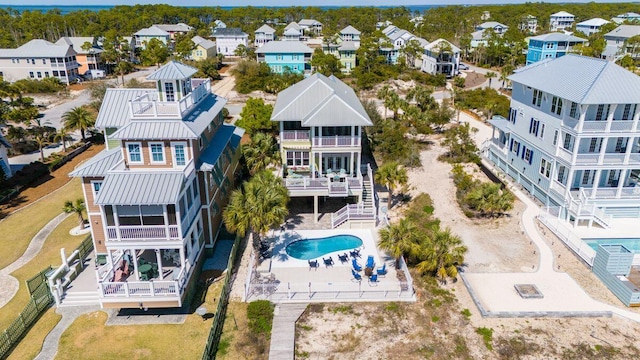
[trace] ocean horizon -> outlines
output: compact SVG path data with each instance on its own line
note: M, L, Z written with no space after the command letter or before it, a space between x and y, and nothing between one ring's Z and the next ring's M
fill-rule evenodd
M21 13L25 11L39 11L45 13L49 11L58 10L63 15L73 12L86 10L98 12L98 11L111 9L117 6L135 6L133 5L16 5L0 4L0 8L5 9L3 10L11 9ZM404 7L408 8L413 12L422 12L429 9L438 7L449 6L447 5L386 5L382 6L314 6L325 10L346 7L370 7L381 8ZM218 7L216 6L175 6L178 7L192 8L211 7ZM220 6L221 9L230 9L248 6ZM267 8L292 7L290 6L253 6L258 8L262 7Z

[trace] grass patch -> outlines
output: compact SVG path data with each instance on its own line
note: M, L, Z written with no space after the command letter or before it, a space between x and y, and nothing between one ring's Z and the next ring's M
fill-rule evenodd
M431 321L435 323L439 321L440 319L440 317L435 315L431 317Z
M45 311L39 319L25 335L25 336L17 346L13 350L7 358L9 360L34 359L41 350L44 340L49 333L57 324L60 320L62 316L56 313L55 312L55 308L52 307Z
M477 333L482 336L483 340L484 343L488 350L493 350L492 340L493 330L494 329L483 327L481 327L476 329L476 333Z
M259 334L252 331L249 324L248 309L250 305L242 302L230 302L227 309L227 315L223 329L222 338L229 339L229 344L224 353L219 350L215 357L218 359L227 359L231 360L240 359L264 359L268 358L269 344L268 338L263 334Z
M74 322L63 334L59 343L59 350L55 360L78 360L78 354L82 354L82 358L91 359L120 359L124 358L141 359L157 358L166 359L201 359L211 326L211 320L203 321L201 317L195 313L187 315L184 324L117 326L106 326L107 314L100 311L79 316ZM209 287L205 300L206 307L212 310L216 308L223 282L216 282ZM117 339L112 342L107 339Z
M353 313L353 309L351 305L341 305L331 308L330 307L330 311L334 313L334 314L338 313L347 314L351 314Z
M462 310L461 313L465 318L468 322L469 321L472 314L469 309L466 309L466 308Z
M84 239L86 235L78 236L73 236L69 235L69 230L77 225L77 220L75 216L70 216L61 223L50 235L46 240L42 249L37 256L24 266L11 274L19 281L20 286L16 294L4 307L0 308L0 331L6 329L15 318L24 308L29 300L29 295L25 283L26 280L32 277L39 271L50 264L55 267L60 265L60 248L65 248L68 256Z
M257 300L249 303L247 310L247 316L249 328L253 333L264 335L268 340L270 337L272 328L274 304L267 300Z
M49 196L30 206L20 210L12 214L0 222L0 246L3 250L3 256L0 257L0 269L5 267L19 258L24 252L32 239L40 229L51 220L61 213L63 205L66 200L74 200L78 198L83 198L83 194L79 179L74 179L54 193ZM33 270L34 274L41 269L41 266Z

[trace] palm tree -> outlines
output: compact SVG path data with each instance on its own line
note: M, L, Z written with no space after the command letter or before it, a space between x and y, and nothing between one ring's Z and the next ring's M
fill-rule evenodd
M398 94L394 92L389 95L385 100L385 107L393 111L393 119L396 120L397 118L398 110L404 106L405 102L406 101L401 98L400 98Z
M494 72L490 71L486 73L485 77L489 79L489 88L491 87L492 81L493 78L497 77L497 74Z
M416 257L423 259L416 265L416 269L422 273L430 273L435 275L437 279L446 284L447 278L451 278L456 279L458 272L458 267L464 265L464 255L467 251L467 247L463 245L459 237L452 234L448 227L444 230L438 230L433 235L422 247L416 248Z
M67 149L66 146L66 142L69 137L68 134L67 130L65 127L61 127L56 133L54 137L54 141L56 141L60 140L62 144L63 148L63 150L66 154Z
M288 200L288 191L283 185L280 179L271 172L264 170L255 175L252 179L244 183L242 188L235 190L232 194L228 205L223 213L223 220L227 228L240 236L244 236L248 233L254 234L254 246L260 245L260 238L266 234L269 230L282 224L288 214L287 204Z
M252 136L251 142L242 147L242 152L248 167L251 175L254 175L273 164L278 164L281 162L281 158L278 145L270 134L259 132Z
M377 93L377 95L378 99L382 100L384 105L385 111L385 120L387 117L387 99L390 95L392 93L391 89L388 85L384 85Z
M512 209L515 198L513 194L506 190L502 190L500 184L490 183L482 183L482 184L474 188L468 193L466 195L464 201L472 208L478 211L485 216L494 216L503 213Z
M62 117L64 121L64 125L67 129L74 130L80 130L83 141L85 140L85 131L94 126L95 120L90 113L85 108L81 106L82 107L76 107L64 113Z
M393 204L393 197L395 189L401 186L405 186L408 181L408 177L407 172L405 168L400 166L399 163L394 161L385 164L379 168L378 168L374 177L376 182L385 186L389 191L389 195L390 199L389 204L389 208L391 208Z
M76 199L75 203L69 200L65 202L63 207L63 211L68 214L75 213L78 217L80 229L84 229L84 223L83 212L86 207L83 199Z
M380 240L378 244L379 247L387 252L396 259L396 267L399 267L400 259L403 255L408 255L416 251L416 244L418 233L416 226L408 219L405 218L400 220L397 224L393 224L386 228L379 230Z
M419 109L422 111L433 110L437 105L437 104L431 95L432 95L433 91L432 89L425 86L416 86L408 91L406 97L406 101L410 101L415 100Z
M508 77L513 71L513 66L508 64L502 67L500 75L500 80L502 81L502 85L501 88L504 89L506 84L508 83Z

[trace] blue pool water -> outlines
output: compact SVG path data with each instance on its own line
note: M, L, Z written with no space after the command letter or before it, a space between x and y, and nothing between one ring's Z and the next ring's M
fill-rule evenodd
M287 245L286 252L291 257L302 260L308 260L315 259L332 252L346 250L350 250L362 246L363 242L360 238L350 235L338 235L322 238L312 238L300 240Z
M640 238L616 238L614 239L583 239L583 241L589 245L592 249L597 250L598 244L606 244L615 245L620 244L625 246L626 248L635 253L640 253Z

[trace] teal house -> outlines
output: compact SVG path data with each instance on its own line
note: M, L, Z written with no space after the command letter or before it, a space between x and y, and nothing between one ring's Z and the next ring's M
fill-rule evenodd
M313 50L301 42L297 41L272 41L265 44L256 50L257 61L267 63L270 67L272 72L280 74L289 71L296 73L308 74L311 70L310 62Z

